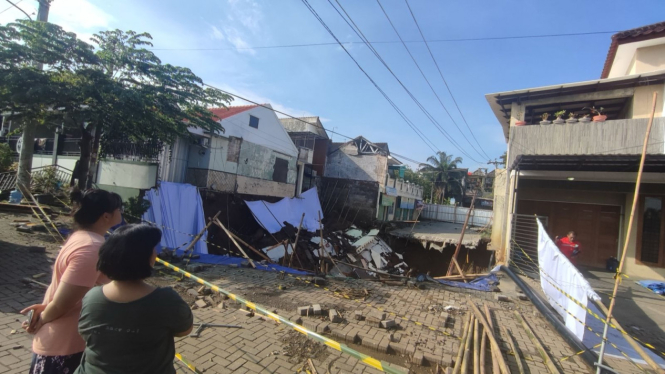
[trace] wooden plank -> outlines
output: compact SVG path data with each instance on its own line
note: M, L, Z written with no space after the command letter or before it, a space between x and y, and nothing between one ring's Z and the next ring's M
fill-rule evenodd
M450 264L446 275L451 275L454 266L456 266L461 275L465 275L464 274L456 260L459 253L468 223L470 217L474 208L475 194L472 199L470 207L467 213L463 227L461 232L459 241L456 247L456 249L452 257L451 265Z
M474 322L474 333L473 364L473 374L479 374L480 370L480 336L483 336L480 334L478 321L477 318Z
M529 337L537 349L546 366L551 374L562 374L559 370L554 364L552 359L547 352L531 328L528 323L518 311L513 311L517 319L522 325L526 331Z
M257 268L253 261L245 252L235 239L232 233L217 219L216 218L215 222L219 227L223 229L223 230L236 246L244 256L249 262L253 268Z
M494 356L494 352L492 349L492 373L495 374L500 374L500 369L498 365L498 361ZM494 328L490 310L486 303L485 305L484 303L484 309L487 320L492 330L492 332ZM483 340L484 341L488 341L487 330Z
M455 364L453 370L453 374L459 374L461 369L465 346L466 346L466 340L468 337L470 328L473 322L473 316L469 315L466 319L465 326L464 324L463 334L455 361Z

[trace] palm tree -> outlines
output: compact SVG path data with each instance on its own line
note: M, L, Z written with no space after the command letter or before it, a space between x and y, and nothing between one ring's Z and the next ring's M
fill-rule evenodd
M458 165L463 161L461 157L457 157L453 158L453 155L448 155L444 152L440 151L434 156L428 157L427 162L420 165L420 171L431 175L431 179L434 183L436 196L441 203L445 197L447 191L450 194L462 194L463 190L463 186L462 181L464 177L463 170L458 170Z

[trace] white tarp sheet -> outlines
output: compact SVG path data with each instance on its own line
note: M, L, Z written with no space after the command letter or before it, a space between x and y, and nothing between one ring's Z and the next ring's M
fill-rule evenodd
M303 224L303 229L312 232L319 230L319 224L318 215L321 211L321 219L323 219L323 214L316 188L312 188L301 194L301 197L289 198L285 198L275 203L268 203L264 201L245 201L247 205L260 225L271 233L275 233L281 230L285 221L298 228L303 213L305 213Z
M588 298L595 300L601 299L582 275L575 267L559 250L538 220L538 259L540 270L541 286L551 305L564 319L567 328L582 341L585 329L583 325L576 320L586 321L586 311L572 300L557 289L559 288L583 305L587 305Z

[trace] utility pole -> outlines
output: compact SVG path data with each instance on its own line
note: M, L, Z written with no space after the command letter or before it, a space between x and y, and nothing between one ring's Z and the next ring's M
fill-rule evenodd
M25 188L29 188L31 184L31 174L32 162L34 151L34 142L37 123L33 121L28 121L23 124L24 128L21 139L21 145L17 175L17 185L25 186ZM48 22L48 17L51 0L38 0L39 2L37 21L44 22ZM39 63L36 65L37 69L42 70L43 68L43 64Z

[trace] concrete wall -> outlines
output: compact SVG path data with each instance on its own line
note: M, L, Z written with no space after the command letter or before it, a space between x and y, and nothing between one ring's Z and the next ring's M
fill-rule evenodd
M267 180L248 177L240 175L237 175L237 185L236 192L242 194L282 197L293 197L295 194L295 184L281 183Z
M643 118L639 119L614 120L603 122L576 123L557 125L547 125L512 127L511 134L508 165L511 165L518 155L560 155L603 154L607 155L620 154L639 154L642 148L648 119ZM648 154L665 154L663 140L665 136L665 118L660 117L654 119L649 141Z
M379 154L365 154L359 155L357 147L352 142L344 145L334 152L328 155L325 172L325 176L331 178L337 178L376 182L382 185L385 183L385 178L387 171L387 157Z
M112 185L98 184L96 185L101 189L119 194L125 203L130 197L138 197L140 193L140 189L116 186Z
M76 162L79 160L79 156L58 156L57 165L65 168L73 172ZM33 155L32 168L34 168L52 165L52 155Z
M641 74L665 69L665 44L639 48L636 51L634 59L634 63L631 68L632 74Z
M636 246L637 242L639 211L636 214L635 221L632 228L626 255L626 261L624 267L624 273L631 277L638 279L665 280L665 268L654 267L640 264L636 262ZM633 194L627 194L625 200L625 206L624 210L626 219L624 219L622 231L622 235L620 239L621 243L624 243L628 230L628 217L632 208Z
M184 183L186 172L188 165L190 146L194 147L189 140L179 138L171 145L165 145L163 150L159 158L159 177L161 181L164 181L178 183Z
M269 181L273 181L273 175L275 168L276 159L279 158L286 160L288 164L287 184L295 184L297 176L297 156L291 156L277 152L269 148L246 141L243 141L241 145L238 164L237 165L237 175L241 176Z
M495 173L494 186L493 219L491 236L491 240L488 245L488 249L503 252L505 240L503 238L504 225L506 221L506 206L505 202L507 174L506 169L496 169Z
M96 183L102 185L106 185L139 189L148 189L154 187L156 182L158 165L139 162L110 160L101 160L99 164L98 174Z
M636 87L629 112L627 113L629 118L649 118L651 113L653 97L653 91L658 93L655 116L656 117L663 117L663 103L664 99L663 97L665 85L661 84L657 85Z
M321 187L319 190L319 196L325 217L330 218L344 220L351 222L362 227L371 227L372 223L376 220L378 208L380 190L378 182L362 181L323 177L321 180Z

